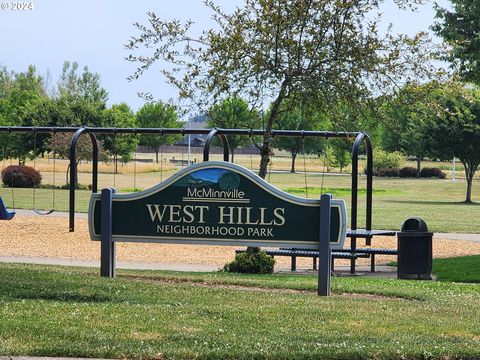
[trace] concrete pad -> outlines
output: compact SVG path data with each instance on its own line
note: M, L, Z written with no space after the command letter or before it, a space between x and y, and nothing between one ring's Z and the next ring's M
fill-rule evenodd
M356 274L350 274L350 265L336 265L335 270L333 276L344 277L359 277L384 278L388 278L397 279L397 268L392 266L376 265L376 271L372 273L370 270L370 265L356 265ZM318 274L318 270L314 270L310 268L297 268L297 271L293 272L288 268L277 270L278 273L287 274L296 274L300 275L305 274Z

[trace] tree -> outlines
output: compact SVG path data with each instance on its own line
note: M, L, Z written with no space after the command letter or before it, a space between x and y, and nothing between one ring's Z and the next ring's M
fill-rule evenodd
M190 35L192 20L184 24L176 20L164 21L152 12L148 13L149 25L135 24L140 34L132 38L125 46L133 52L144 46L151 54L129 55L126 60L139 63L139 68L129 79L138 78L157 61L168 63L161 71L169 83L178 88L180 98L191 99L202 107L228 95L238 95L244 97L254 106L260 106L267 98L272 100L271 109L265 119L265 131L260 149L261 156L259 176L265 177L270 153L271 131L280 114L283 103L287 100L312 104L324 109L339 99L353 102L369 96L374 91L386 91L391 84L410 75L417 76L429 59L429 49L425 46L425 34L419 34L413 38L392 35L380 36L377 30L377 19L366 20L373 11L378 9L382 1L370 0L348 2L333 0L320 1L304 0L246 0L244 7L238 8L230 15L209 0L204 2L211 11L216 24L216 28L205 30L198 38ZM415 1L402 0L396 2L407 6Z
M278 118L275 127L279 130L313 130L313 123L311 119L309 120L302 110L297 107L292 110L287 112L287 111L282 112ZM309 151L308 149L312 139L307 139L300 137L278 137L273 140L272 145L280 150L287 150L292 156L290 173L295 173L295 163L297 155L303 153L304 155Z
M472 203L471 196L473 179L480 163L480 90L476 88L469 88L461 84L448 83L431 92L431 102L422 110L429 114L429 121L425 122L423 136L427 138L432 156L445 160L457 157L464 166L467 185L465 203Z
M122 134L110 136L104 136L103 138L104 148L112 154L114 155L115 167L115 172L117 172L117 157L120 157L121 161L125 163L132 159L132 155L135 151L138 144L138 139L136 135ZM122 128L133 128L137 126L136 116L126 103L122 103L117 105L113 105L110 109L105 110L105 126L108 126Z
M207 125L212 128L214 127L232 129L253 129L258 127L259 123L259 115L257 111L250 109L248 103L240 97L234 97L236 96L226 98L219 103L212 106L208 112L207 121ZM250 139L244 136L234 135L228 135L228 141L231 152L231 162L234 162L234 154L236 148L249 144Z
M70 159L70 150L72 134L59 132L48 136L45 142L45 147L57 158ZM88 136L81 136L77 144L76 161L77 166L82 161L92 161L93 157L93 146L91 140ZM107 161L107 155L102 146L101 142L97 140L98 153L100 161ZM70 163L65 170L65 184L69 185ZM78 179L75 179L75 184L78 184Z
M478 21L480 12L480 0L451 0L453 7L453 11L435 5L437 22L432 26L433 31L439 36L443 38L449 48L447 53L444 59L451 62L452 66L457 72L463 80L480 85L480 22Z
M96 103L105 108L108 97L108 92L100 85L100 75L97 73L91 73L86 65L83 68L83 72L78 75L78 70L79 66L77 62L64 61L62 72L59 80L57 84L57 92L59 97L61 98L73 100L83 100L92 103Z
M340 173L342 173L343 169L349 165L352 161L351 152L351 146L352 146L351 142L343 139L339 140L332 140L332 154L331 165L339 168Z
M183 122L179 120L177 112L174 106L160 102L156 102L154 103L147 103L137 112L136 117L138 125L145 128L175 128L183 126ZM161 146L175 141L181 138L177 135L160 136L158 135L141 135L140 140L140 144L151 147L154 149L156 156L156 163L159 163L159 153Z
M39 105L48 99L43 84L43 78L37 74L35 66L30 65L26 72L17 73L9 72L4 68L0 72L0 90L2 93L0 100L0 120L2 120L2 125L15 126L25 126L32 125L29 117ZM32 156L34 148L34 135L27 133L17 133L1 137L1 142L6 156L18 158L20 163L24 162L26 158Z
M431 117L430 113L422 110L422 109L431 105L430 93L440 86L436 81L424 84L408 83L397 93L395 97L388 99L382 104L384 132L382 139L383 148L388 151L400 151L406 155L415 156L417 164L417 177L420 177L421 160L429 154L429 145L427 142L422 129L425 122Z

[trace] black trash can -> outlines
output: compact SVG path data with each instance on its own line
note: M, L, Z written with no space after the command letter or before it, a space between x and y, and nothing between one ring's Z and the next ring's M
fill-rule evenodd
M397 275L398 279L407 279L428 280L432 279L431 273L432 267L432 241L433 233L428 232L427 224L421 218L413 217L406 220L403 225L400 232L397 234L398 238L398 260Z

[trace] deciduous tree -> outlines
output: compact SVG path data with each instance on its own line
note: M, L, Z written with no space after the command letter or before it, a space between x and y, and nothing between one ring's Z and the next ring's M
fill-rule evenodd
M232 129L254 129L258 128L260 120L258 112L252 109L250 109L248 103L243 99L239 97L229 97L212 106L208 112L207 121L207 126L214 127ZM229 135L228 137L228 141L231 152L231 161L233 162L236 148L249 144L250 140L247 136Z
M154 103L147 103L136 113L137 122L140 127L149 128L173 128L180 127L184 124L179 119L177 112L174 106L160 102L156 102ZM181 138L177 135L167 135L162 136L154 134L156 135L141 135L140 140L140 144L151 147L153 148L156 154L156 162L159 163L159 153L161 146L175 141Z
M458 158L464 167L467 184L465 203L471 203L472 185L474 176L480 164L480 90L460 84L448 83L431 92L431 101L422 110L429 114L429 120L425 122L424 135L428 140L432 155L443 160L449 160L454 157Z
M429 154L429 145L423 131L424 124L430 119L431 115L428 111L423 110L435 104L432 103L431 92L438 88L439 84L436 81L424 84L410 83L405 85L394 97L387 100L382 104L383 114L383 122L384 130L382 138L383 148L388 151L400 151L406 155L413 156L416 158L417 166L417 177L421 176L420 175L421 160Z
M217 26L206 30L198 37L191 35L192 20L182 24L179 20L165 21L152 12L148 13L148 25L134 24L139 32L125 46L133 52L126 58L140 66L130 79L137 78L158 61L163 62L161 71L169 83L177 87L181 98L194 100L196 104L208 107L219 98L234 94L244 97L252 104L260 107L265 100L272 100L272 106L265 120L265 131L261 147L260 176L265 177L270 154L271 132L285 101L289 100L314 104L321 109L326 109L339 98L353 102L371 95L372 91L385 91L395 82L410 75L418 76L428 62L429 48L425 47L425 34L419 34L411 39L405 36L379 35L377 27L377 20L370 15L381 6L382 1L373 0L347 1L328 0L324 1L306 0L246 0L244 6L236 9L233 13L225 12L211 1L206 0L205 4L211 11ZM417 1L401 0L396 2L405 7ZM140 47L145 48L146 53L138 53Z
M448 46L448 52L444 59L451 62L452 66L465 81L475 83L480 86L480 0L450 0L453 6L452 10L435 5L437 21L432 28L436 34L442 37Z

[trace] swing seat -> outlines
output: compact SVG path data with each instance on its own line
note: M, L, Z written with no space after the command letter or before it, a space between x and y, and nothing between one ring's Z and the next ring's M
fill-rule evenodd
M6 207L4 203L2 198L0 196L0 220L12 220L16 213L14 212L16 211L9 211Z

